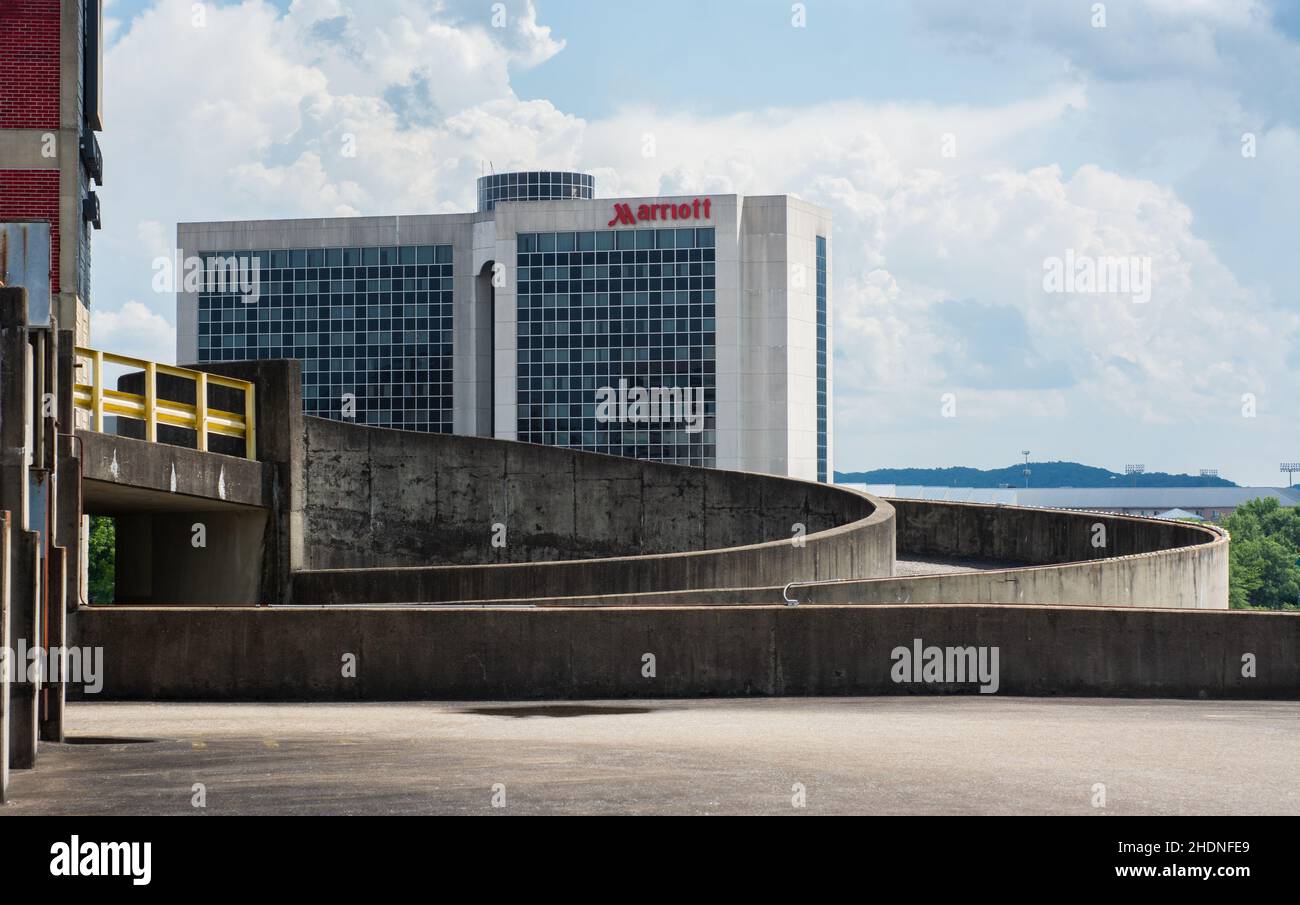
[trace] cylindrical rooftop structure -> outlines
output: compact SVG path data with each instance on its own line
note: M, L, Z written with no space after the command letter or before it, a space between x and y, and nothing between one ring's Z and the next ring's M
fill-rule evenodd
M594 177L584 173L568 171L524 171L487 175L477 179L479 212L491 212L499 201L538 201L572 199L591 200L594 196Z

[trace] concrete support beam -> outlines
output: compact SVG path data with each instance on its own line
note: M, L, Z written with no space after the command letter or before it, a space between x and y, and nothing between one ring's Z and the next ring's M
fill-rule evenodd
M53 543L66 549L68 558L66 568L67 580L63 606L66 612L74 612L87 598L80 567L80 552L84 543L83 530L83 502L81 468L81 458L71 453L80 446L77 437L67 434L60 434L56 473L57 509L53 537Z
M10 512L8 650L15 650L39 644L39 584L37 535L27 530L29 508L29 470L34 420L32 397L33 366L28 328L28 300L25 288L0 288L0 510ZM37 712L36 685L25 680L26 662L15 659L11 666L8 716L9 766L23 769L33 766L37 742Z
M56 650L61 653L67 649L67 614L65 606L70 558L64 547L51 546L49 555L48 572L50 604L43 642L48 654ZM44 741L62 742L64 738L64 725L66 694L64 678L51 656L49 674L41 692L39 715L39 738Z
M11 544L13 552L10 591L10 650L14 651L14 661L11 665L9 757L11 768L28 770L34 766L38 742L40 676L29 670L32 661L22 655L41 643L38 600L39 582L38 536L35 532L20 531L12 533Z
M270 505L273 512L266 525L260 600L271 605L292 603L292 573L306 566L306 481L305 477L306 441L303 412L301 362L294 360L260 360L254 361L189 364L185 367L252 382L256 387L256 458L272 472Z
M270 505L273 498L273 469L259 462L171 445L88 431L78 431L83 457L82 465L88 509L94 513L99 499L112 499L117 491L147 491L176 498L173 504L160 504L160 508L204 508L207 501L220 508L229 505L261 507Z
M0 803L6 802L9 779L9 756L11 665L8 661L8 652L11 648L10 641L10 613L11 513L0 510L0 654L4 659L0 673Z

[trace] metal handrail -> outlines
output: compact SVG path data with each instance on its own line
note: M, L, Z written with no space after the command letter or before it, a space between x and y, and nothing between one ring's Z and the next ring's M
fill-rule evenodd
M245 440L245 458L256 459L255 386L251 382L84 347L75 347L75 357L90 359L92 367L92 384L74 383L74 406L91 414L93 431L102 432L104 414L145 422L145 440L156 442L159 423L196 431L198 450L208 451L208 433ZM105 387L103 383L103 367L105 363L123 365L144 371L144 394L135 394ZM157 378L159 374L194 380L196 404L158 399ZM245 413L234 413L210 407L208 403L208 388L215 385L243 392Z

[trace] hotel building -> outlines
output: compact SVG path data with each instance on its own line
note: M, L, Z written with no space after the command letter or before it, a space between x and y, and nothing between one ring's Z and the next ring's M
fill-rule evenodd
M178 246L186 260L202 260L201 278L178 293L178 363L289 357L303 360L305 412L398 428L495 437L678 463L827 480L833 469L830 307L831 216L827 210L787 196L703 195L598 200L590 174L536 171L487 175L478 182L478 210L474 213L178 224Z

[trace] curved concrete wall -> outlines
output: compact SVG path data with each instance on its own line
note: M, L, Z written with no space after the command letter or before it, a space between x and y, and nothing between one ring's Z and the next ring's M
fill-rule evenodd
M1227 535L1217 528L1133 517L960 503L896 500L899 553L904 557L1032 561L1041 565L993 570L954 572L933 575L822 582L798 586L790 592L801 604L961 604L980 603L1218 609L1227 608ZM768 605L784 601L784 584L764 587L702 586L695 590L634 594L587 592L546 600L543 594L534 595L539 605L628 607ZM1093 547L1099 524L1104 530L1107 547ZM495 602L479 594L466 601Z
M895 500L899 556L968 558L1029 563L1029 567L979 572L961 572L864 582L837 583L804 590L800 599L820 603L987 603L1225 609L1228 605L1228 536L1218 528L1163 520L1070 511L929 501Z
M305 569L292 576L294 604L411 602L638 592L892 575L895 544L892 507L854 490L780 477L677 466L506 441L417 433L305 417ZM795 525L803 525L802 543L792 543Z
M1212 543L1223 538L1222 533L1213 527L1165 520L1065 510L951 502L898 499L891 501L897 513L897 537L899 554L926 557L951 557L1016 562L1034 565L1076 562L1163 551Z

